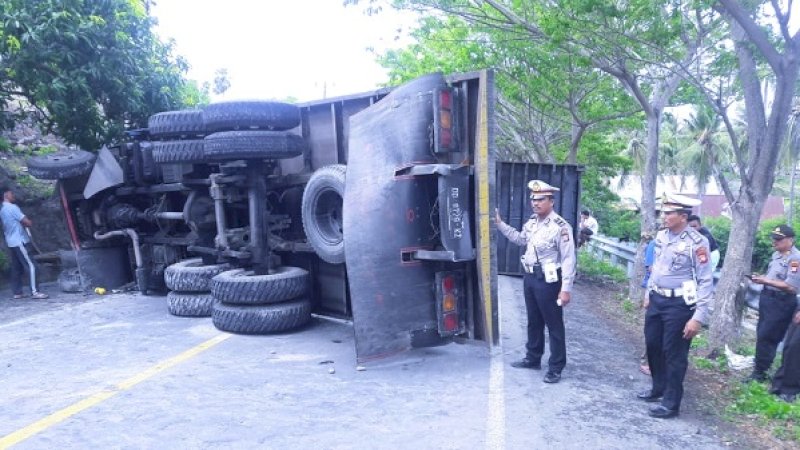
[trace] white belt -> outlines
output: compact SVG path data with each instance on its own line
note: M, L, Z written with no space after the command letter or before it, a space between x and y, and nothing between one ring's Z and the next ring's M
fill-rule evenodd
M651 290L657 293L660 295L667 297L680 297L684 294L682 289L666 289L655 287Z

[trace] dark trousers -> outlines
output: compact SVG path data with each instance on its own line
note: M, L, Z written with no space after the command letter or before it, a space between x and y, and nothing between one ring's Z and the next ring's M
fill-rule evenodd
M771 391L778 394L782 394L795 395L800 394L800 325L796 324L791 324L785 338L783 352L782 364L774 376Z
M548 371L560 374L566 363L565 329L563 319L563 309L556 304L561 287L561 279L559 270L559 282L547 283L541 274L524 274L524 294L528 320L527 329L528 339L526 347L527 351L527 358L533 361L540 361L544 351L544 328L547 327L549 336L550 357Z
M652 393L663 395L662 405L669 409L679 409L683 394L683 383L688 365L688 356L691 340L683 338L683 331L686 324L692 317L693 311L690 306L686 305L682 297L666 297L650 291L650 302L646 312L644 331L645 335L648 360L652 379Z
M757 327L757 339L754 372L761 373L768 371L775 358L777 346L784 337L791 321L796 307L796 295L770 290L764 288L761 293L759 301L759 317Z
M14 295L21 295L23 292L23 276L27 275L30 281L32 293L36 291L36 267L30 254L24 246L18 247L8 247L8 251L10 268L10 284Z

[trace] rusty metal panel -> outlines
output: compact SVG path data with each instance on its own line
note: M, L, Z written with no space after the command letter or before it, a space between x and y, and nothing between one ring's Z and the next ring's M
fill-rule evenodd
M525 163L497 162L497 206L504 221L519 230L532 214L527 186L528 181L538 179L561 189L555 200L554 210L571 224L576 238L578 230L579 216L582 166L572 165ZM498 274L521 275L520 257L524 252L523 248L511 243L501 235L497 240L497 252Z

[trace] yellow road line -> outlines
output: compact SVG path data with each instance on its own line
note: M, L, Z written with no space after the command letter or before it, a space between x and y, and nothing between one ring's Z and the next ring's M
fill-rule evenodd
M231 334L220 334L184 352L157 364L117 384L111 389L102 391L77 402L12 433L0 438L0 450L6 449L23 441L76 414L102 402L130 388L163 371L181 363L218 344L231 337Z

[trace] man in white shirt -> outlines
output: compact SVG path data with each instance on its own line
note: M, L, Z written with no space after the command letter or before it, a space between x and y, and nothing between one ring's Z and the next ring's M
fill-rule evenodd
M32 227L32 222L15 203L16 199L13 191L9 188L3 188L3 203L0 209L0 220L2 224L4 235L8 249L11 277L10 281L13 292L13 298L18 299L24 297L22 279L23 272L29 275L32 297L36 299L46 299L48 295L38 291L36 280L36 268L31 257L25 245L30 242L30 237L26 228Z
M589 241L591 236L597 234L599 230L599 225L595 218L591 216L591 212L587 209L581 210L581 220L579 224L579 247Z

